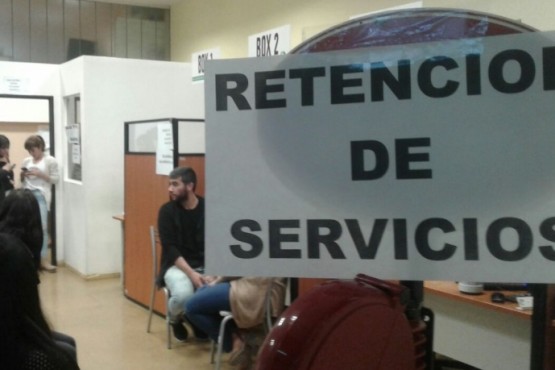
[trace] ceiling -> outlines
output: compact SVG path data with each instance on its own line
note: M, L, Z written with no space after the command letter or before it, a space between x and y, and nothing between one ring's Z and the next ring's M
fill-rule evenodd
M187 0L91 0L94 1L112 3L116 3L128 5L147 6L163 8L168 8L173 5L186 1Z

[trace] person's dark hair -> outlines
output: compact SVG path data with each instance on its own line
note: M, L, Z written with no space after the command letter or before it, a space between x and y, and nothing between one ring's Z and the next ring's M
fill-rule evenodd
M9 149L10 147L10 142L8 138L4 135L0 135L0 149Z
M46 150L46 143L44 139L41 135L36 135L37 138L41 141L42 145L42 150Z
M24 147L26 150L30 150L33 148L38 148L42 151L46 150L45 149L45 142L43 138L41 136L37 135L33 135L29 137L25 140Z
M11 235L0 233L0 368L5 369L78 369L77 364L60 348L54 342L51 331L41 309L38 287L39 279L29 250L19 239Z
M40 266L41 255L41 251L43 240L40 211L38 203L31 191L27 189L17 189L11 191L0 206L0 232L12 235L20 239L29 249L32 255L37 268Z
M193 183L193 191L196 189L197 179L196 173L195 172L192 168L188 167L178 167L171 171L169 175L170 180L171 179L181 179L181 180L184 184Z

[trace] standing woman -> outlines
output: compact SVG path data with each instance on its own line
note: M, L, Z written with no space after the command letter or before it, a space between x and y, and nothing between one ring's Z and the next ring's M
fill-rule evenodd
M13 169L15 165L10 163L9 155L10 143L9 139L4 135L0 135L0 204L10 190L11 191L14 187L14 176Z
M32 135L25 141L24 146L31 156L24 159L21 170L21 175L23 187L30 190L38 201L41 215L41 221L43 233L43 240L41 252L42 264L43 268L50 272L56 272L56 267L50 264L47 258L47 253L49 236L48 231L48 212L50 208L52 185L57 183L59 179L59 175L58 164L55 158L45 152L45 141L38 135Z

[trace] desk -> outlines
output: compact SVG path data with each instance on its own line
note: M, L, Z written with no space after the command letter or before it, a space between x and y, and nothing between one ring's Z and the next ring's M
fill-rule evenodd
M507 302L503 304L492 303L490 299L491 292L485 292L480 295L471 295L459 293L456 282L442 282L430 281L424 283L425 291L424 305L435 311L434 351L484 370L521 370L530 368L531 334L531 311L521 311L516 309L517 304ZM505 292L509 294L515 294L519 292Z

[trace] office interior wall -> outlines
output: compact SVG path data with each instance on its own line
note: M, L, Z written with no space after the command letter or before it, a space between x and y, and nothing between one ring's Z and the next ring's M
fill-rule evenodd
M216 47L221 47L221 58L239 58L248 56L247 40L248 36L287 24L291 24L291 46L293 47L310 37L330 27L346 21L351 16L389 8L413 2L413 0L377 0L373 1L351 0L340 2L332 0L270 0L266 1L248 0L231 1L223 0L214 0L209 2L200 0L190 0L171 7L171 61L190 61L193 52ZM509 0L423 0L423 7L462 8L493 13L513 19L517 19L541 30L555 30L555 21L552 16L555 12L555 3L551 0L537 0L531 1Z
M124 122L169 117L200 118L204 117L204 97L201 91L192 86L190 64L86 56L60 66L63 72L63 85L74 84L73 89L64 88L65 96L77 94L81 95L81 125L83 176L82 184L68 182L64 194L65 220L65 240L72 242L65 262L86 276L102 275L121 271L121 225L111 217L121 214L124 208L123 160L124 150ZM76 83L81 77L83 82L80 88ZM74 68L81 62L81 68Z
M548 31L555 30L555 20L552 15L555 13L555 3L551 0L533 0L529 1L515 0L489 0L485 1L481 0L424 0L425 7L439 7L468 9L492 13L525 23L542 31Z
M61 234L64 241L64 263L83 274L87 271L86 238L87 223L89 213L84 203L85 195L85 189L81 183L67 181L66 165L67 149L66 143L67 139L64 132L62 141L58 141L57 148L64 153L57 158L64 169L62 180L64 187L64 191L57 201L62 204L64 212L64 219L57 225L61 226L61 231L57 235ZM63 108L62 118L59 125L54 130L58 132L63 132L68 121L65 97L74 95L81 94L83 90L84 80L84 67L83 58L78 58L60 65L61 94L59 98L60 104Z
M231 58L246 57L248 53L247 42L248 36L287 24L291 24L291 46L295 46L305 39L314 35L323 30L347 20L352 16L408 3L414 0L349 0L341 2L332 0L270 0L266 1L248 0L233 1L219 0L210 1L190 0L171 6L171 61L190 61L192 52L220 46L222 58Z

